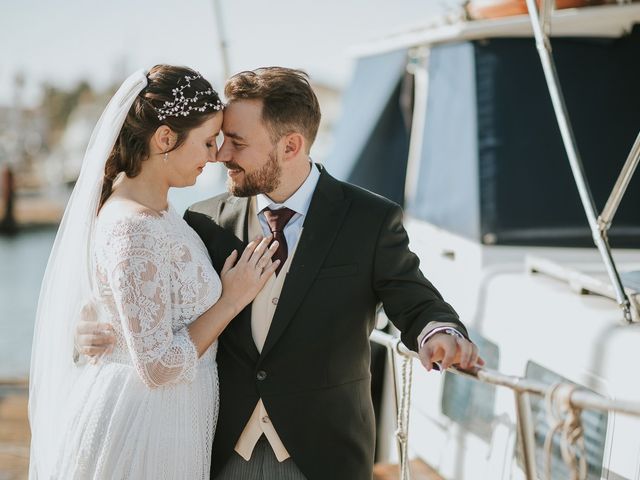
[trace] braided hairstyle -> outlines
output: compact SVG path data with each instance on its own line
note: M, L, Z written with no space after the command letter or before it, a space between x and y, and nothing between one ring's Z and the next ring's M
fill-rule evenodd
M170 151L178 148L183 144L190 130L198 127L218 112L217 110L206 108L206 104L220 105L220 98L212 88L209 82L191 68L160 64L151 68L148 74L148 84L133 102L120 132L105 165L103 184L98 212L112 193L114 180L122 173L131 179L140 173L143 161L149 157L149 142L159 126L166 125L177 135L176 143ZM160 120L158 110L162 108L165 102L171 102L175 99L173 90L184 85L186 77L190 77L190 86L184 90L184 96L193 96L193 92L199 92L197 101L187 115L167 116ZM203 107L201 112L197 107Z

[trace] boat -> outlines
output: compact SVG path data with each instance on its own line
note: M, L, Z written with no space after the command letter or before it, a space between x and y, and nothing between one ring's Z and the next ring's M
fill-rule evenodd
M372 343L372 366L391 355L395 360L374 371L374 389L383 391L375 401L378 422L377 461L406 463L407 459L420 459L446 479L464 480L541 478L640 479L640 416L640 390L635 366L640 364L640 180L632 175L640 154L640 3L619 3L553 11L546 2L532 13L533 0L527 0L531 14L476 20L464 20L408 31L354 48L356 66L326 166L336 176L386 196L404 206L411 249L420 257L422 270L459 313L486 362L486 372L503 372L501 379L485 382L454 373L426 374L418 360L388 346L397 333L381 311L377 337L388 340ZM575 401L560 419L554 417L554 395L564 387L570 404L573 391L601 400L602 408L580 409ZM560 433L572 412L578 448L566 459L568 432ZM543 385L547 396L519 394L517 384ZM532 429L527 435L522 423L526 416Z

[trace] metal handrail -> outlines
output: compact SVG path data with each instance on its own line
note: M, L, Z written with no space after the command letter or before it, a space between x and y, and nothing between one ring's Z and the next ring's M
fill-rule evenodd
M464 370L453 367L446 371L486 383L509 388L520 393L528 393L543 396L549 392L549 385L543 382L513 375L508 375L492 369L475 367L469 370ZM585 389L576 391L572 394L571 402L574 406L585 409L609 410L628 415L640 416L640 402L633 402L608 399ZM399 338L378 330L374 330L369 339L381 345L387 346L400 355L418 359L418 354L405 346Z
M464 370L453 367L446 371L487 384L509 388L514 392L515 398L518 435L523 449L524 472L529 480L537 480L535 457L535 430L529 402L529 395L533 395L545 397L560 386L568 387L568 394L566 400L571 406L580 409L589 410L610 411L622 414L640 417L640 402L609 399L572 384L564 383L551 385L528 378L505 374L496 370L475 367L468 370ZM399 338L378 330L373 330L369 340L386 347L390 354L419 360L418 354L405 346ZM394 386L396 382L395 361L393 370Z

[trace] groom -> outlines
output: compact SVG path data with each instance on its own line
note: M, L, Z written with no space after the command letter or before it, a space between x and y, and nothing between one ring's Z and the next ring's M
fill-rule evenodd
M380 302L388 316L401 331L404 344L418 352L429 369L437 353L446 369L457 355L463 368L476 364L477 352L454 311L420 272L418 258L409 250L400 207L389 200L331 177L323 167L310 161L309 153L320 123L320 109L315 95L302 71L274 67L239 73L229 80L224 91L228 101L223 124L224 142L216 158L227 167L229 193L195 204L185 214L185 219L203 240L218 272L233 249L241 250L253 237L274 233L282 245L277 254L284 265L252 303L231 323L220 339L218 358L220 381L220 409L213 449L213 479L326 479L343 480L372 479L375 427L370 391L369 338Z

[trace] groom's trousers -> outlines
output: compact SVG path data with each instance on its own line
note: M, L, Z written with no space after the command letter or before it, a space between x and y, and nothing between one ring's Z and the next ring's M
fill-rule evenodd
M264 434L258 441L252 453L250 460L246 461L239 455L235 452L227 462L222 471L214 476L215 480L305 480L306 478L295 464L291 458L287 458L284 462L278 462L277 458Z

